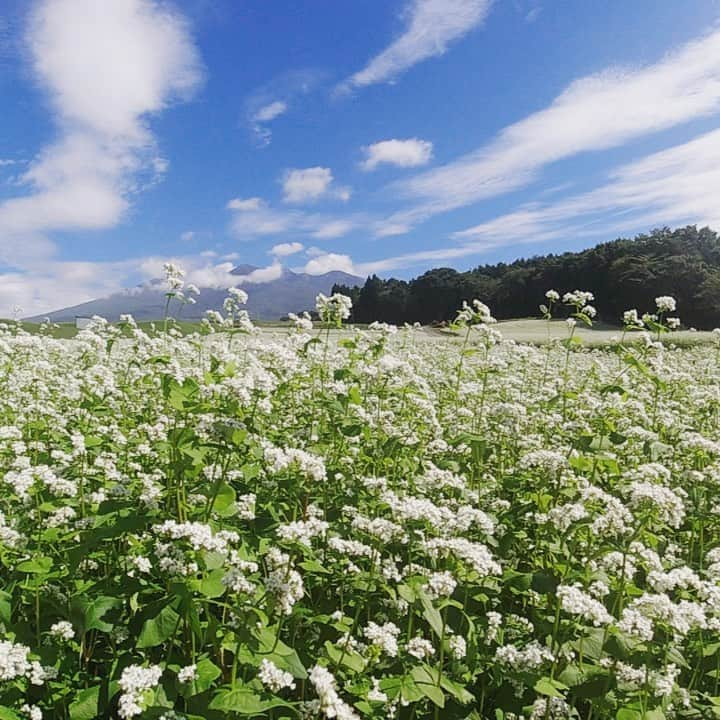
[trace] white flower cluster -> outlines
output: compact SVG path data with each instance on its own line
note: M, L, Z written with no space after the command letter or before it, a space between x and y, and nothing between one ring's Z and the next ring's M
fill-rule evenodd
M295 521L280 525L277 530L277 534L280 539L289 542L298 542L308 547L311 547L313 538L324 537L329 527L329 523L321 519L322 515L322 511L315 506L311 505L307 509L308 519Z
M479 576L484 577L502 574L502 568L495 560L487 546L481 543L473 542L463 537L456 538L435 538L422 543L423 548L430 557L445 557L452 554L469 565Z
M677 528L681 526L685 516L685 508L683 499L684 491L678 489L674 491L661 485L650 482L637 481L631 484L628 491L630 506L634 508L643 507L650 507L656 510L660 519L672 527Z
M587 593L578 585L564 585L560 584L557 589L557 595L560 601L562 609L570 614L579 616L591 623L596 627L604 626L610 624L613 620L612 616L609 614L603 604Z
M336 690L336 681L333 675L325 668L319 665L315 665L311 670L309 674L309 678L319 698L320 704L319 709L326 718L341 720L359 720L359 716L354 712L350 706L341 699Z
M286 688L291 689L295 689L295 683L291 673L283 671L279 668L271 661L265 658L261 663L258 674L258 677L265 687L273 693L277 693Z
M294 568L289 555L281 552L278 548L272 547L265 556L266 563L270 571L265 582L266 591L274 597L282 613L286 615L291 614L293 606L304 596L304 584L301 576Z
M352 306L352 302L351 298L337 292L329 297L321 293L316 296L316 309L321 319L325 322L338 322L350 317Z
M140 715L144 710L144 695L146 691L151 690L159 684L162 673L162 669L157 665L146 667L135 665L130 665L123 670L118 683L122 691L118 703L118 714L124 720Z
M674 312L676 309L676 300L671 296L660 296L655 298L655 302L658 312Z
M230 549L229 545L238 541L239 537L235 531L219 531L215 533L210 526L199 522L191 522L179 523L173 520L168 520L158 525L154 526L153 531L156 535L168 537L174 540L183 539L189 543L194 550L204 550L227 555Z
M53 624L50 629L50 634L59 639L65 641L71 641L75 636L75 632L71 623L67 621L60 621Z
M536 670L546 664L554 661L555 657L547 647L540 645L535 639L521 649L511 644L499 646L496 650L494 659L498 662L509 666L516 670L526 672Z
M182 684L190 684L196 681L199 677L196 663L191 665L185 666L180 669L177 674L178 681Z
M363 631L364 636L369 640L372 645L380 649L382 652L390 657L397 657L398 653L398 643L397 639L400 633L400 629L395 624L390 622L380 625L372 621L367 624Z
M300 449L290 448L279 448L266 443L264 449L264 456L271 472L277 474L289 468L296 468L304 475L310 479L319 482L325 481L326 471L324 461L319 457Z

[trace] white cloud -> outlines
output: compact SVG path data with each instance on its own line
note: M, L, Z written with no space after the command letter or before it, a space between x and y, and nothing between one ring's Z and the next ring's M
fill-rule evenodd
M277 279L282 275L282 267L276 258L271 265L264 268L259 268L245 275L238 275L233 273L236 266L231 260L237 260L236 255L226 256L222 262L216 263L208 262L208 256L202 254L195 256L181 256L172 258L162 257L148 257L135 262L142 275L147 279L154 279L162 276L163 272L162 268L164 263L171 260L184 269L186 282L193 283L200 287L227 288L242 284L264 283Z
M196 233L193 231L189 230L182 233L181 234L180 239L184 242L191 242L196 237Z
M298 229L296 222L302 220L302 213L298 211L289 211L275 210L264 204L258 204L256 209L243 209L235 213L231 221L231 228L236 237L243 239L251 239L257 237L273 235L289 232L294 228Z
M366 158L361 165L362 169L369 171L376 169L378 165L385 163L401 167L416 167L428 163L432 157L433 146L431 142L415 138L403 140L393 139L378 142L364 148Z
M355 274L355 270L350 256L342 254L328 253L319 255L308 261L304 268L304 272L311 275L319 275L336 270L342 271L351 274Z
M53 281L78 264L39 265L50 262L56 248L43 233L60 230L109 228L119 223L128 207L131 195L147 186L167 166L156 151L154 138L148 126L149 118L177 99L185 99L199 83L202 75L197 54L184 18L156 0L128 0L112 3L98 3L93 0L40 0L29 15L27 45L39 85L47 92L60 134L56 141L42 150L19 180L29 188L28 194L0 202L0 233L6 240L2 258L46 278L38 284L49 292ZM35 307L42 301L31 300Z
M298 209L276 209L263 202L259 201L246 209L234 210L231 222L231 231L238 239L245 240L276 235L295 236L307 236L326 239L339 237L348 233L362 221L359 217L353 216L349 219L339 219L323 214L311 213Z
M232 199L227 203L226 208L230 210L243 211L252 211L257 210L262 206L262 201L258 196L246 199L236 198Z
M288 106L286 102L282 101L274 101L261 107L254 114L252 119L256 122L260 123L269 122L275 119L288 111Z
M269 266L254 270L248 274L239 276L235 276L235 284L257 284L269 282L279 279L282 275L284 267L276 260Z
M283 74L273 79L268 83L252 92L246 99L244 113L247 122L259 147L266 147L272 142L272 131L268 125L290 110L291 105L295 108L302 105L303 98L308 95L319 85L323 74L316 69L308 68L301 68Z
M362 87L391 80L417 63L428 58L444 54L451 42L457 40L483 22L491 6L491 0L411 0L406 7L405 12L406 25L402 34L384 50L370 61L364 69L351 76L341 88Z
M292 255L302 251L304 249L304 245L299 242L288 242L274 245L270 250L270 254L280 257L284 257Z
M17 161L16 161L12 159L1 159L0 157L0 167L9 166L16 164Z
M575 81L548 107L506 128L492 141L474 152L448 164L395 184L391 189L419 201L418 205L394 214L385 222L410 226L434 214L467 205L520 188L534 180L543 166L580 153L620 146L633 139L672 127L696 118L713 115L720 111L720 31L715 31L699 40L689 43L655 64L639 69L613 68Z
M354 221L342 220L333 220L326 222L320 224L311 234L315 239L332 239L343 236L349 233L355 226Z
M720 129L690 141L650 155L619 167L611 173L607 182L588 192L576 194L553 202L536 202L454 234L462 244L403 254L355 265L356 271L365 274L429 264L478 255L492 248L549 241L567 237L608 239L614 234L633 233L664 225L696 224L720 227Z
M690 141L647 156L618 168L610 174L610 181L591 191L564 198L552 203L535 203L455 234L455 238L475 240L472 247L493 245L519 239L527 241L545 240L571 233L587 235L601 234L652 225L692 223L717 227L720 223L720 129Z
M334 197L346 201L350 198L350 188L333 186L333 175L329 168L316 166L302 169L290 169L285 172L282 180L284 196L284 202L296 204L316 201L324 197Z
M195 259L184 258L179 261L180 266L184 268L186 274L185 278L188 283L192 283L201 288L211 287L212 288L224 288L231 287L235 282L235 278L231 273L234 267L233 263L229 262L196 264ZM162 276L161 268L157 269L153 266L151 278Z
M412 228L411 224L400 222L396 222L392 220L377 222L375 225L375 235L378 237L389 237L401 235L408 233Z
M20 309L20 316L29 317L42 314L58 308L70 306L91 300L121 289L132 269L132 261L110 262L71 262L47 261L33 269L32 275L22 271L10 272L0 274L0 317L11 317L16 306Z

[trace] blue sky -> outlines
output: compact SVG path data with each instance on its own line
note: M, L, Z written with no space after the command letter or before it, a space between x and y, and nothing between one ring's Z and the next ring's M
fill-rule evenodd
M715 1L583 0L178 0L173 4L151 0L3 0L0 13L0 315L19 305L27 315L96 297L156 276L163 261L177 258L197 284L228 285L228 271L239 261L260 267L245 283L278 277L282 266L318 274L332 269L409 277L439 265L463 268L545 252L574 249L659 226L695 223L720 228L720 3Z

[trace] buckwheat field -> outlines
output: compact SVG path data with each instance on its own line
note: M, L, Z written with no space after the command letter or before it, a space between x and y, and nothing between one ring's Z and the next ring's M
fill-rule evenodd
M436 339L428 330L375 325L364 331L337 333L350 308L344 296L318 297L319 322L294 317L287 330L270 335L255 330L242 309L243 291L233 291L223 313L209 316L202 333L182 337L168 321L155 332L144 333L128 317L117 327L98 320L68 342L6 326L0 337L0 481L0 556L3 580L0 595L0 719L187 718L373 718L649 720L720 717L720 365L717 346L672 347L674 299L659 297L651 316L628 311L616 343L587 349L576 339L574 323L590 323L594 314L589 293L548 294L542 311L548 320L560 305L569 309L567 340L534 347L503 340L480 301L460 309L453 337ZM168 308L184 300L181 274L170 266Z

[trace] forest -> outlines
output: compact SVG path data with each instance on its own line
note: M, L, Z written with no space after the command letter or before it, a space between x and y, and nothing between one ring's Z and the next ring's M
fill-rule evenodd
M633 238L621 238L581 251L532 257L511 262L480 266L464 272L445 267L432 269L411 280L384 279L371 275L362 287L333 286L333 291L349 295L353 302L351 322L362 323L381 321L397 324L408 323L434 324L452 320L462 302L478 298L491 307L495 316L500 319L536 316L546 290L553 288L562 293L579 288L594 292L599 320L616 324L626 309L636 308L641 311L654 307L654 298L660 295L671 295L677 299L683 326L709 330L720 325L720 236L711 229L689 226L677 229L661 228Z

